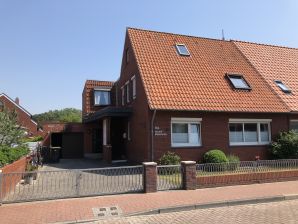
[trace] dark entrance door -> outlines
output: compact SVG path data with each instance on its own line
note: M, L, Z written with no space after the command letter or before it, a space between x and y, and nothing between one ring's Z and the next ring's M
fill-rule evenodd
M110 125L111 130L111 134L112 154L112 159L115 160L121 160L126 159L126 147L125 140L126 140L123 135L125 132L126 134L126 123L123 118L112 118L111 121L111 127Z
M92 129L92 153L102 153L102 143L103 145L102 138L102 129L97 128L93 128L95 129Z
M62 149L61 154L62 158L67 159L78 158L82 158L83 156L83 152L84 142L83 133L63 133L62 138Z

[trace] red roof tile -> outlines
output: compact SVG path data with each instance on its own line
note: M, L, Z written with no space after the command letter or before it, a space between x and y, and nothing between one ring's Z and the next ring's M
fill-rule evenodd
M276 46L260 44L237 41L234 41L235 44L258 71L265 79L271 87L286 104L291 111L298 111L298 49ZM285 93L276 85L275 80L281 80L285 85L291 89L292 93L290 94Z
M140 71L140 75L143 81L150 109L171 110L225 111L242 112L286 112L287 108L285 105L270 88L268 84L247 61L232 42L165 33L128 28L128 33L137 61ZM233 89L225 77L225 73L234 73L243 74L246 80L253 89L250 91L243 91ZM178 55L174 45L178 43L186 45L191 55L188 57Z

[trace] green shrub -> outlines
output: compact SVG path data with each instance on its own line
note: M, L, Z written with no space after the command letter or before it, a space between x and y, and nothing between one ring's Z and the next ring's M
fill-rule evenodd
M232 171L236 170L240 165L240 161L239 157L238 157L234 155L228 155L227 158L228 159L227 170Z
M228 162L228 160L224 152L218 149L215 149L211 150L205 153L203 157L204 163L224 163Z
M167 152L159 159L158 164L161 165L176 165L180 164L181 159L178 155L173 152L169 152L169 151Z
M2 167L13 162L17 160L23 156L28 154L29 153L29 149L25 146L18 146L14 148L9 147L4 145L1 145L0 148L0 167Z
M270 150L273 156L274 157L278 159L298 159L298 133L294 131L290 131L288 132L281 132L278 137L276 141L271 143L270 148Z

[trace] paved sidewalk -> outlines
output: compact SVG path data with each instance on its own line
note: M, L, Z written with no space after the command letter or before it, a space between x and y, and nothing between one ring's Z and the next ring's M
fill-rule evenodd
M163 224L196 224L200 223L209 224L219 223L224 224L265 224L263 223L278 224L282 223L287 224L298 224L298 200L292 200L290 201L286 201L248 205L241 205L229 207L224 207L204 209L188 211L168 213L164 214L141 216L136 216L130 217L109 219L96 222L92 222L92 224Z
M103 196L88 198L69 199L61 200L25 203L2 205L0 208L0 221L7 224L16 223L48 223L89 220L95 219L92 208L106 207L111 206L118 206L122 211L125 216L134 213L143 212L160 208L187 205L206 203L229 200L244 199L266 197L270 197L282 195L298 194L298 181L290 181L288 182L282 182L259 184L232 186L184 191L173 191L144 194L130 194Z

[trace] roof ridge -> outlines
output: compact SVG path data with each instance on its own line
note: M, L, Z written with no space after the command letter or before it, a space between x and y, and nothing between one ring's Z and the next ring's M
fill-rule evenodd
M127 30L131 29L132 30L136 30L148 32L155 33L157 33L171 35L181 36L195 38L209 40L224 42L228 42L231 40L225 40L213 38L207 37L203 37L191 35L182 34L170 32L159 31L153 30L143 29L141 28L127 27Z
M114 83L115 81L99 80L93 80L87 79L86 82L93 82L91 81L96 82L109 82Z
M282 48L294 50L298 50L298 48L286 46L280 45L268 44L264 43L260 43L248 41L236 40L231 39L230 41L233 42L237 42L250 44L259 45L273 47Z

